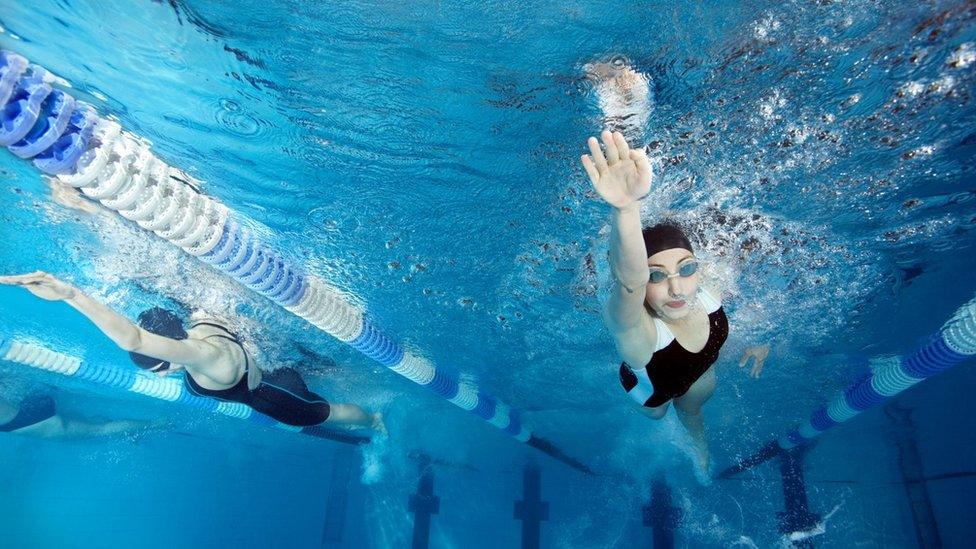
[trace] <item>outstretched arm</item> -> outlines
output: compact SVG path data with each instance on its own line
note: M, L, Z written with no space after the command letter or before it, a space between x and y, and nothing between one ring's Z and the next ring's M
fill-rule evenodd
M615 283L605 310L605 319L612 332L617 335L640 326L644 315L644 303L649 272L639 212L640 201L650 190L652 174L647 157L642 150L630 150L622 134L603 131L602 137L605 154L596 138L591 137L588 141L591 154L582 156L582 162L594 187L604 201L612 206L611 221L610 261Z
M153 334L132 323L128 319L87 295L77 288L58 279L47 273L38 271L30 274L0 277L0 284L21 286L37 296L50 301L64 301L80 312L94 324L121 349L142 354L177 364L188 365L200 365L213 361L220 350L204 341L190 339L184 340L177 340Z

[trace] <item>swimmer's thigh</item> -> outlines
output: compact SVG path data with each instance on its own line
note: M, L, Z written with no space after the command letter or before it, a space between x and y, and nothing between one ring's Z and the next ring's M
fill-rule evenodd
M716 387L716 378L713 366L708 369L689 389L685 394L674 399L675 406L679 411L690 414L699 414L703 405L712 395Z
M666 414L669 407L670 400L661 405L656 407L650 407L639 405L640 412L648 417L655 420L662 419Z

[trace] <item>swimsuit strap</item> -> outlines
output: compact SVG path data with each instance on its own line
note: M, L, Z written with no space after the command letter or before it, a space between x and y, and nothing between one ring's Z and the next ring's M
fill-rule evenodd
M657 333L657 339L654 352L659 351L667 346L676 339L673 333L661 319L655 316L656 317L652 317Z
M226 327L222 325L214 323L203 321L205 322L199 322L191 325L190 329L200 326L209 326L217 328L233 336L235 340L239 339L237 335Z
M698 300L702 305L706 313L710 314L718 310L722 305L720 299L714 296L703 286L701 286L698 293Z

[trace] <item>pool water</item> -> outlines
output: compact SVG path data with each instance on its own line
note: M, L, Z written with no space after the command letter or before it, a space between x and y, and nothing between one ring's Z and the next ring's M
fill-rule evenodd
M656 423L639 414L616 380L619 360L599 314L608 290L608 208L595 196L579 162L587 137L608 126L621 129L653 159L656 180L641 212L647 222L671 214L692 228L693 242L727 282L731 334L717 365L718 388L704 410L713 463L719 470L790 430L869 367L868 358L910 353L975 293L976 175L976 7L966 1L618 2L317 2L235 0L10 0L0 5L0 47L21 54L62 78L61 87L149 142L159 157L189 173L275 249L352 297L388 333L518 410L534 432L594 471L583 475L411 383L171 245L111 213L85 214L52 201L49 186L30 163L0 152L0 275L45 270L77 284L132 319L151 305L189 304L238 318L262 365L296 367L328 399L384 411L390 437L359 448L262 427L0 362L0 397L14 401L39 388L52 393L65 414L153 421L156 426L123 436L66 441L0 433L0 546L13 547L510 547L530 542L536 516L542 547L778 547L963 547L971 538L976 483L972 360L927 381L827 433L798 457L811 523L796 532L786 509L798 501L780 457L730 479L705 482L694 473L687 437L673 414ZM0 286L0 332L101 363L128 367L128 357L69 307ZM736 367L745 346L769 341L772 351L759 380ZM599 65L634 71L637 84L629 97L599 73ZM532 503L532 471L537 471L542 504Z

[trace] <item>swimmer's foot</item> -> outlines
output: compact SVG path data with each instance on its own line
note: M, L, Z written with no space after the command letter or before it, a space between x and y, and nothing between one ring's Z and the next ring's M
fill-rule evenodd
M133 436L139 435L147 431L152 427L152 423L148 421L136 420L117 420L102 423L92 428L92 433L101 436L110 436L120 434L127 434Z
M698 470L697 472L704 477L709 477L710 460L710 456L707 443L705 440L699 440L694 443L694 451L696 463Z
M387 436L388 434L385 424L383 420L383 414L378 412L371 415L373 418L371 428L379 435L383 436Z

